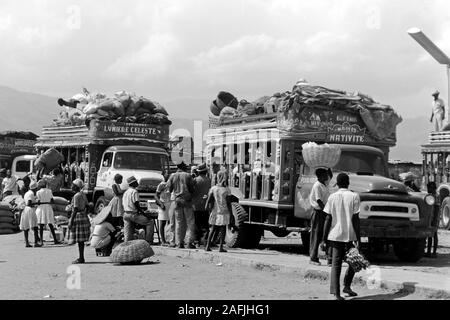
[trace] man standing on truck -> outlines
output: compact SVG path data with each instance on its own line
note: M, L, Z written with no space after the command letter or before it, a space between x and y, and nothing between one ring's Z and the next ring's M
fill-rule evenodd
M195 220L192 208L192 196L194 192L194 181L190 173L187 172L188 166L183 162L177 165L178 170L173 174L170 177L167 184L169 191L173 193L173 201L171 209L172 212L171 223L175 222L175 243L171 243L172 247L177 246L180 248L184 248L184 241L186 234L186 230L188 231L189 239L188 248L192 249L196 248L192 242L195 230Z
M359 248L360 238L359 216L360 206L360 200L359 195L347 189L350 183L348 174L340 173L337 177L337 183L339 190L330 196L324 210L327 215L325 221L324 234L321 247L325 248L328 242L332 249L332 265L330 281L330 293L335 295L336 300L344 300L340 294L340 276L343 261L347 251L353 246L353 242L356 242L356 247ZM344 287L343 292L351 296L356 296L357 294L351 290L351 285L355 272L351 266L349 266L344 279Z
M124 193L122 201L123 201L124 213L123 219L124 223L124 241L132 241L136 225L137 224L141 225L146 227L145 234L146 234L145 238L148 243L153 244L154 226L154 220L149 218L145 216L143 211L140 206L139 199L139 195L136 189L139 185L135 177L131 175L127 180L129 187Z
M434 131L438 132L442 130L443 126L443 121L445 118L445 105L443 100L439 98L440 91L436 90L432 95L434 98L432 105L432 112L430 120L434 125Z

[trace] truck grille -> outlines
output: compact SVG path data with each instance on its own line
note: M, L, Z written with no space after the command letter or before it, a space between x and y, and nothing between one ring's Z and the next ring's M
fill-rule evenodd
M371 212L390 212L407 213L409 211L407 207L393 206L371 206L370 209Z

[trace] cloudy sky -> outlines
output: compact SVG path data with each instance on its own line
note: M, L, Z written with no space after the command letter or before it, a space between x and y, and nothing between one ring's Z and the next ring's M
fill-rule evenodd
M431 92L437 88L447 97L445 69L432 59L406 32L410 27L419 27L434 41L450 53L450 0L385 1L381 0L179 0L81 1L51 0L19 1L1 0L0 5L0 84L18 89L55 96L70 96L78 92L81 86L108 93L124 89L161 101L189 98L212 100L219 90L231 91L239 98L251 99L290 89L297 79L305 78L311 83L334 88L367 93L382 103L393 105L404 118L430 115Z

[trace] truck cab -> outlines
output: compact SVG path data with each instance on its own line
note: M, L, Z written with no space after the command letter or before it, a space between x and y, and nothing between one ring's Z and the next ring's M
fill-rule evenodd
M103 192L104 196L97 205L97 210L101 210L105 203L113 198L112 186L114 183L114 177L119 173L123 178L122 189L126 189L128 185L126 182L127 178L133 176L138 180L139 184L138 190L140 194L141 206L145 207L147 204L147 200L151 200L159 183L164 180L163 172L169 172L169 156L167 151L163 148L140 146L126 145L128 146L111 146L104 151L98 172L97 177L95 192Z
M37 157L36 155L23 155L15 158L13 160L11 168L12 175L17 177L19 178L23 178L30 173L35 171L34 164L35 161Z
M339 163L333 168L334 178L330 184L331 193L336 191L335 178L340 171L350 174L350 189L358 193L361 199L361 236L367 239L369 247L380 247L386 243L394 245L394 251L399 259L405 261L418 261L424 253L425 239L433 234L431 220L434 198L426 193L410 193L402 183L388 178L387 161L390 147L396 144L393 138L382 140L372 138L368 133L360 116L343 110L331 112L325 109L320 115L322 120L318 122L308 114L317 110L315 106L307 106L298 116L295 130L285 130L285 125L274 115L250 116L240 119L223 120L219 126L209 130L207 137L207 162L211 167L213 176L221 165L229 171L229 187L237 200L233 204L233 213L239 227L237 231L227 229L226 243L232 247L254 248L258 245L264 230L271 231L275 236L284 237L293 232L300 233L304 246L309 247L309 235L312 210L309 200L310 191L317 178L313 169L308 167L303 159L302 145L307 142L339 144L342 152Z

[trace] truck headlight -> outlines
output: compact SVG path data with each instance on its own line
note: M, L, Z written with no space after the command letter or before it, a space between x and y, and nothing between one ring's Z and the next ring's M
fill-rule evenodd
M429 196L428 194L425 198L425 202L429 205L431 206L435 204L436 201L434 196L433 196L429 194Z

